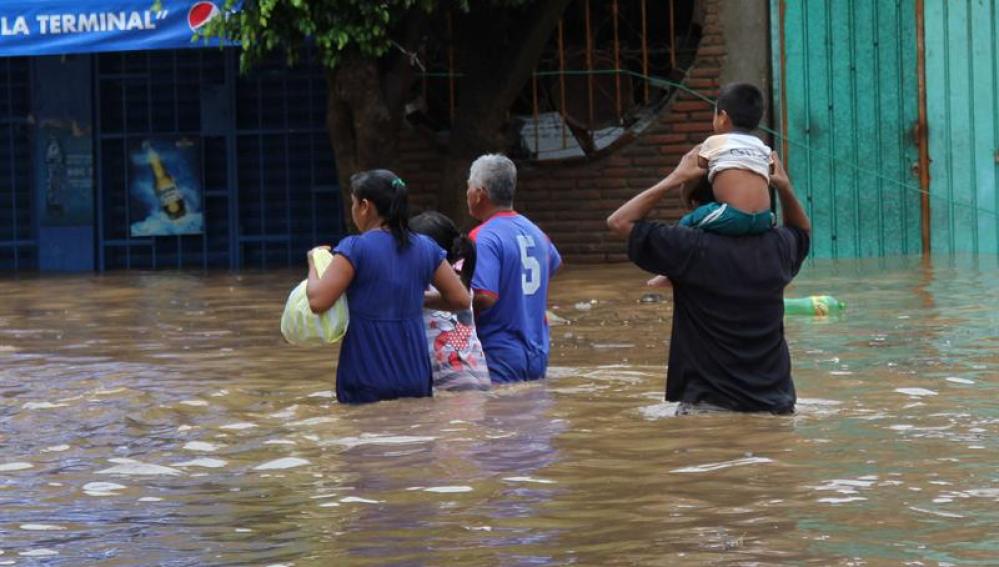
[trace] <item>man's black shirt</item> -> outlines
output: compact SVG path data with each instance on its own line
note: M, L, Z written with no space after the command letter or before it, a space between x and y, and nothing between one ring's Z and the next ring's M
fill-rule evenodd
M692 403L706 402L739 411L792 412L796 399L783 324L783 290L798 272L809 249L809 235L804 231L789 227L779 227L759 235L733 237L709 233L699 230L653 222L635 223L629 239L629 258L642 269L669 277L673 285L674 311L667 376L666 400Z

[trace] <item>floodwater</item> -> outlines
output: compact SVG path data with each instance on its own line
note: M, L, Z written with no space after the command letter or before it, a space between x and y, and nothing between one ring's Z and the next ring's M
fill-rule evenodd
M277 330L285 295L303 274L126 274L0 280L0 565L671 565L675 564L980 565L999 563L999 269L996 258L819 262L808 265L787 295L831 294L849 302L847 314L834 318L789 317L786 324L800 400L797 416L732 415L672 417L673 405L663 403L664 367L671 309L669 289L660 303L642 303L644 275L630 266L570 267L556 279L551 302L568 324L555 326L550 378L544 383L501 388L492 392L344 407L332 400L335 348L310 350L285 346Z

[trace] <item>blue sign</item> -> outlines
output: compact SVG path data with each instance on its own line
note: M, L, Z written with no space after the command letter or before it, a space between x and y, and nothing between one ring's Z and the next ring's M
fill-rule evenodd
M160 10L153 10L154 0L118 0L96 1L64 0L1 0L0 5L0 56L26 56L117 51L168 49L221 45L220 41L192 40L196 32L214 18L224 16L222 10L226 0L162 0Z

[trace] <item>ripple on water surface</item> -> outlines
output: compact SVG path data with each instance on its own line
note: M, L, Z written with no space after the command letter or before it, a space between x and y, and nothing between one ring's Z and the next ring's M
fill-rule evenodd
M999 269L982 264L899 262L809 263L788 293L794 297L832 293L851 305L839 318L786 317L799 403L796 416L674 416L676 405L662 401L673 292L663 289L661 302L641 303L647 276L628 266L568 267L556 278L549 303L566 323L553 329L548 381L472 393L354 407L335 403L336 348L302 349L283 346L276 326L288 289L303 277L296 272L229 274L137 273L0 281L0 398L0 498L4 503L0 563L134 566L172 563L196 565L409 564L722 564L989 564L999 551L994 536L999 498L994 476L999 420L995 415L998 311ZM285 253L269 244L246 253Z

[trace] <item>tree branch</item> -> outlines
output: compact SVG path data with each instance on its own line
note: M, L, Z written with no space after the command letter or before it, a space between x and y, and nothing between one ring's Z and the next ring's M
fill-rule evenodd
M469 96L463 97L462 106L501 108L503 113L511 106L537 65L538 58L544 49L559 18L571 0L549 0L534 3L522 14L514 14L515 24L507 26L496 25L495 18L510 14L510 9L485 9L473 10L471 17L486 20L459 27L466 31L455 36L461 43L454 48L461 54L461 71L466 77L463 90ZM513 34L506 37L502 32L511 30ZM474 84L479 88L467 88ZM488 102L480 99L487 98Z
M389 108L401 108L406 103L412 87L416 79L416 70L408 54L399 52L397 47L390 59L383 74L384 80L384 93L386 104ZM411 9L406 17L400 44L407 49L417 50L414 46L418 44L428 28L429 22L424 11Z

